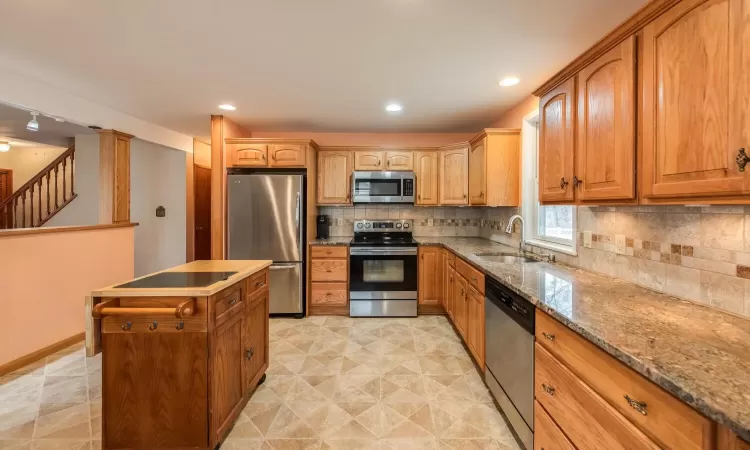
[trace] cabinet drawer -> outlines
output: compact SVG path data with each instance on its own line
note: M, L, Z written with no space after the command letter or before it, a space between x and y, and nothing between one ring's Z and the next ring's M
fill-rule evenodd
M264 167L268 165L268 160L267 156L268 152L268 146L264 144L234 143L227 143L226 146L227 155L234 166L255 167Z
M270 146L269 152L270 160L270 165L274 167L305 167L307 146L300 144L276 144Z
M249 298L253 296L258 292L263 289L268 287L268 269L264 269L263 271L259 272L248 277L247 282L246 297Z
M216 327L234 315L242 311L243 303L243 294L245 290L243 289L242 282L216 294L213 298L214 303L213 307Z
M311 281L316 282L316 281L329 282L335 281L346 282L348 279L348 275L347 260L332 260L313 260L311 266Z
M579 450L591 450L606 449L610 450L659 449L657 445L611 406L538 344L535 344L535 378L534 385L536 399L544 408Z
M534 450L576 450L572 444L540 404L538 401L534 401Z
M711 448L708 442L712 440L715 424L677 399L580 336L547 314L537 310L536 319L536 339L589 386L650 437L664 447L676 449L695 450Z
M471 266L460 258L455 259L456 270L468 281L469 285L477 289L483 296L485 292L485 277L481 272Z
M347 283L311 283L311 305L348 305L348 290Z
M345 259L348 258L348 247L344 246L331 246L322 245L318 246L311 246L311 254L312 258L341 258Z

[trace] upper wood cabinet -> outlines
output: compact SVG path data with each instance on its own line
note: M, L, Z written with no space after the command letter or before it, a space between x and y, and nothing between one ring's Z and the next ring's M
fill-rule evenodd
M379 171L385 169L385 152L380 150L358 150L354 152L354 170L361 171Z
M296 167L305 168L308 160L308 153L311 153L310 160L314 152L318 148L314 141L308 140L296 140L256 138L233 138L225 140L225 146L227 167Z
M539 110L540 125L538 147L538 154L539 202L572 202L574 197L573 179L574 175L575 87L575 79L571 78L545 95L540 99Z
M468 205L468 162L469 147L468 143L454 145L456 146L443 147L440 151L439 171L440 175L439 192L441 205Z
M439 155L437 151L419 151L415 153L415 171L417 191L417 195L416 204L424 206L431 205L438 205L439 201L438 195L439 191L438 184L439 177L438 170L439 165L438 160Z
M269 166L274 167L304 167L306 160L307 146L300 144L275 144L270 146L269 153Z
M487 206L518 206L520 199L520 129L486 129L471 141L469 156L469 201L470 205ZM495 174L502 174L502 176L491 176Z
M235 167L264 167L268 165L268 144L247 143L241 142L236 143L227 141L226 146L227 158L228 163Z
M747 0L683 0L648 24L643 31L643 103L642 107L643 145L641 185L644 197L664 199L686 197L705 204L708 200L694 197L699 196L718 198L750 192L750 171L742 171L750 152L750 57L750 5Z
M414 152L410 151L394 151L390 150L385 152L385 170L392 171L410 171L414 170Z
M581 201L635 199L635 37L632 36L584 68L577 76L578 111L577 122L578 137L575 149L576 170L572 182L576 198Z
M317 168L318 172L317 187L317 204L347 204L351 203L351 176L353 169L352 161L353 159L353 152L346 150L322 150L318 152L318 161Z

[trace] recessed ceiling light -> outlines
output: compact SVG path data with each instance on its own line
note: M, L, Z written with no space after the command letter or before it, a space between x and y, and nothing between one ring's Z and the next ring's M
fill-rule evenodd
M236 107L230 104L223 104L219 105L219 108L223 110L232 111L236 110Z
M11 148L11 146L9 142L0 142L0 152L8 152Z
M36 112L31 112L32 118L27 124L27 127L26 127L28 131L33 131L35 132L39 130L39 124L37 120L37 115L40 113Z
M386 106L386 111L391 112L398 112L402 110L403 109L401 105L395 103L391 103Z
M499 82L499 85L504 87L508 87L516 85L521 81L518 77L508 76L510 77L506 77Z

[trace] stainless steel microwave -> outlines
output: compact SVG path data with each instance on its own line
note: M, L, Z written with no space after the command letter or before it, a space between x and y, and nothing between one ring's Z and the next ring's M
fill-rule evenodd
M353 203L391 203L414 204L415 200L415 176L414 172L391 171L354 171L352 178Z

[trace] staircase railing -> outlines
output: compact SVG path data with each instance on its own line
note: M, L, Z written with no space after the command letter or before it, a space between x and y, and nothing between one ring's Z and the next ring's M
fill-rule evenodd
M0 229L12 229L17 228L40 227L49 220L69 203L76 198L74 166L75 162L75 146L69 148L6 199L0 202Z

